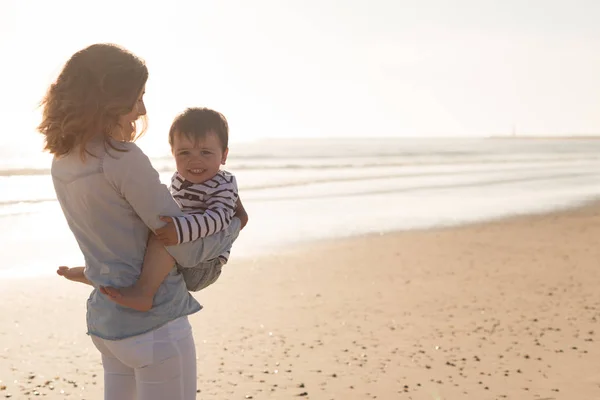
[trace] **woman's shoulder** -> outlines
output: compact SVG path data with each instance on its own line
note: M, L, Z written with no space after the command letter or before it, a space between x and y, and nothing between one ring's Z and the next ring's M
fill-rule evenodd
M123 155L130 152L137 153L143 153L140 147L134 142L122 142L110 139L106 144L107 152L113 150Z
M142 157L146 157L145 153L142 150L138 145L132 142L120 142L112 140L107 142L105 146L105 153L104 157L105 163L110 162L117 163L121 164L126 163L131 160L136 160Z
M107 142L106 151L102 162L105 173L121 175L135 170L136 172L147 171L152 171L152 167L149 159L137 144L130 142L121 142L113 141L108 143Z

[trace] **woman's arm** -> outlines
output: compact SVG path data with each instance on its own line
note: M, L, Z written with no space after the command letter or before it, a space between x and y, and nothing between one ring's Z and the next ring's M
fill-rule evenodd
M158 173L152 166L147 156L134 143L125 143L125 147L128 151L124 153L117 153L113 151L111 155L106 155L103 163L105 176L115 189L119 193L127 200L137 214L152 231L163 226L160 216L179 216L183 215L166 186L160 181ZM229 226L223 230L205 238L176 246L172 246L165 248L182 267L192 267L203 261L215 258L232 245L239 233L241 226L240 218L233 218Z

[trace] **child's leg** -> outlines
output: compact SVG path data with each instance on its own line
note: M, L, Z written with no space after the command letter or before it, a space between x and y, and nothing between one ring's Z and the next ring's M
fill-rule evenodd
M189 291L199 291L213 284L218 279L221 274L223 263L220 258L217 258L212 260L206 261L195 267L179 268L179 271L183 276L186 286Z
M154 234L150 234L141 273L137 282L133 285L129 287L116 289L107 287L101 288L101 292L108 295L112 300L121 305L141 311L147 311L152 308L153 298L161 284L175 264L174 260Z

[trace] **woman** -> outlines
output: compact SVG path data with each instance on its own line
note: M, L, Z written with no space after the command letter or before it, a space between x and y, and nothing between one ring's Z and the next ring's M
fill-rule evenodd
M195 345L187 315L197 312L202 308L187 291L182 276L173 269L162 284L154 299L153 308L147 312L140 312L120 306L109 299L101 289L105 287L127 287L133 284L139 275L144 257L164 256L165 250L149 232L164 225L158 217L182 214L145 155L133 142L138 136L136 122L146 114L143 98L148 72L144 62L131 53L115 45L95 44L74 54L65 65L55 83L51 85L43 102L43 119L38 129L46 138L46 149L53 154L52 175L57 197L70 227L85 257L85 275L94 287L87 304L87 329L102 356L105 380L105 399L117 400L194 399L196 395ZM168 253L182 266L192 266L217 256L228 247L239 233L241 221L236 217L227 230L202 240L167 248ZM238 216L245 217L241 206Z

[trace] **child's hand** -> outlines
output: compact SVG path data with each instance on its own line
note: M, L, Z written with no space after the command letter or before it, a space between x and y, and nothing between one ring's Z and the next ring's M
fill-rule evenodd
M171 217L160 217L160 220L166 223L165 226L156 230L155 235L164 246L170 246L177 245L178 241L177 232L175 226Z

